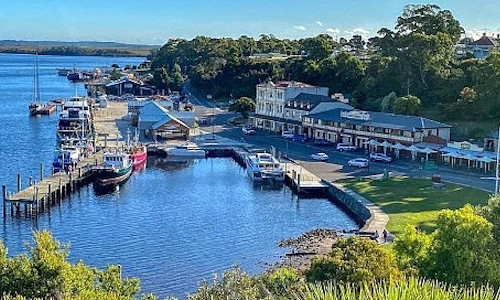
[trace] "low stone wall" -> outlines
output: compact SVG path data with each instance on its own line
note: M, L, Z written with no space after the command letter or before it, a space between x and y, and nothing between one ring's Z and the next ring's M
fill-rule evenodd
M338 183L330 182L323 180L323 183L328 185L329 194L355 214L364 224L360 230L360 232L373 232L378 231L380 235L385 228L389 219L388 215L379 208L379 207L360 195L348 188Z

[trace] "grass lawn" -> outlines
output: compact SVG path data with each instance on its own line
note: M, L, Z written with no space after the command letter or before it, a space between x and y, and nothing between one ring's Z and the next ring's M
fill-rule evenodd
M412 179L400 177L396 177L385 181L383 180L364 179L363 181L355 180L345 180L340 183L360 194L380 207L389 215L390 219L387 227L390 232L396 234L401 233L407 224L411 225L428 232L432 231L435 227L435 221L440 210L445 209L455 209L463 207L465 204L480 205L486 204L490 194L480 190L448 183L444 183L444 187L439 189L433 187L429 179Z

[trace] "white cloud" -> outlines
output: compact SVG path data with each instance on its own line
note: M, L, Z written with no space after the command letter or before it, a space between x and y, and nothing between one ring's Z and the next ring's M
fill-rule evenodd
M327 28L326 31L328 34L338 35L340 32L340 30L335 28Z
M347 30L343 31L344 34L342 35L349 39L351 37L354 35L358 35L362 36L362 38L366 40L372 36L373 34L371 28L366 28L358 27L351 30Z
M487 28L489 29L484 28L486 29L479 29L465 30L465 36L473 39L476 40L482 37L485 32L486 34L486 35L491 37L492 36L496 37L497 33L492 29Z
M322 27L323 27L323 23L320 21L316 21L316 24Z
M293 27L295 28L294 29L298 30L299 31L304 31L307 29L305 27L300 25L301 26L297 25Z

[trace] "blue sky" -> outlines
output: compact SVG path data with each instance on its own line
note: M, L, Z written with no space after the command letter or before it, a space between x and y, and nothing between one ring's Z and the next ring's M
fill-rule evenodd
M327 32L335 37L350 36L354 33L372 37L380 27L393 27L396 19L405 5L411 3L428 3L428 1L372 0L242 0L142 0L67 0L63 1L57 0L0 0L0 39L81 41L86 40L162 44L171 37L192 38L197 35L222 36L238 37L243 34L256 37L263 33L271 33L281 38L298 38ZM500 7L497 0L444 0L432 2L450 10L470 34L476 36L485 31L489 33L500 32Z

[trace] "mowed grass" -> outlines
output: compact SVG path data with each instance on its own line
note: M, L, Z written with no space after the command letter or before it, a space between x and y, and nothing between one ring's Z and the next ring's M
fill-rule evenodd
M444 187L438 188L433 187L433 184L427 179L414 179L398 177L387 180L364 179L361 181L356 179L341 181L342 184L358 193L379 206L384 211L388 214L390 218L387 228L391 233L398 234L403 232L404 228L408 225L413 226L425 231L430 232L434 230L435 226L435 221L440 210L462 208L465 204L480 205L485 205L490 195L489 193L484 191L449 183L444 183Z

